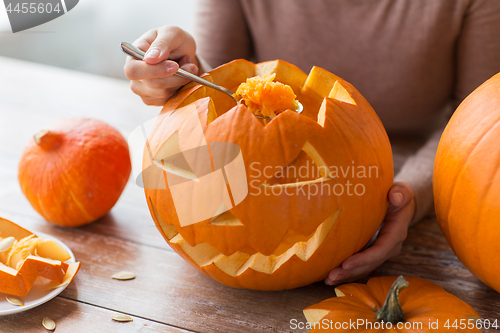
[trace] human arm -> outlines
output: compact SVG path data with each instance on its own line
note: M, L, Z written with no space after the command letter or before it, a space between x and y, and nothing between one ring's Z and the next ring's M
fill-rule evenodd
M150 105L162 106L175 92L180 87L190 81L175 75L179 67L196 75L200 70L200 65L196 57L196 44L192 36L178 27L170 26L164 26L160 28L154 29L147 32L134 42L133 44L143 51L147 51L143 62L129 57L128 56L124 68L125 75L131 80L130 86L133 92L140 96L145 104ZM205 70L201 67L201 71Z
M178 27L172 26L166 26L148 31L132 44L147 52L144 62L127 57L124 69L125 74L131 81L131 90L142 98L145 104L150 105L162 106L181 86L189 82L189 80L173 75L179 67L192 73L200 75L221 64L237 58L248 58L248 32L239 1L229 0L207 1L199 0L196 7L196 39L200 41L199 46L190 34ZM203 58L200 54L206 54L208 61Z
M330 271L329 275L325 280L325 284L332 285L353 281L365 276L374 270L387 260L396 256L400 253L403 241L406 239L408 228L415 214L415 202L413 198L413 191L409 183L399 182L394 183L388 194L389 206L384 220L384 224L380 230L377 239L372 246L361 252L354 254L343 262L342 265Z

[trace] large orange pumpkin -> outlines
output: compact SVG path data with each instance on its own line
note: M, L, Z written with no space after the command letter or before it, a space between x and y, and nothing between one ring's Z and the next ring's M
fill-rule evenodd
M433 181L436 213L438 222L449 244L462 263L475 275L490 287L500 292L500 249L498 242L500 234L500 74L497 74L480 86L463 101L450 120L441 138L436 155Z
M37 133L24 150L19 166L18 178L22 191L35 210L48 221L58 225L75 227L89 223L105 215L115 204L122 192L128 180L131 170L131 165L127 143L121 134L115 129L102 121L84 118L73 118L61 120L49 126L44 130Z
M169 245L187 261L203 273L224 284L234 287L267 290L289 289L309 284L326 277L329 271L367 244L383 220L388 205L387 194L393 182L392 154L390 144L383 126L370 105L351 84L320 68L314 66L309 75L283 60L256 64L243 60L236 60L210 71L205 78L234 91L249 77L277 74L274 79L290 86L304 107L302 115L288 109L269 121L259 120L242 104L236 106L231 98L209 88L192 83L185 86L167 102L149 135L143 166L143 179L147 201L155 223ZM178 184L192 187L218 172L221 178L208 183L210 190L204 194L178 190ZM205 153L205 170L195 170ZM214 155L222 150L226 153L220 162ZM184 162L173 167L171 161L176 158ZM236 178L230 173L241 166ZM179 201L188 204L180 208ZM194 220L185 223L186 216Z

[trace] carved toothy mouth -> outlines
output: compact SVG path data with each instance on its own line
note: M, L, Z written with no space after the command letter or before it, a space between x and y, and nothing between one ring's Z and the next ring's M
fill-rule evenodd
M181 248L184 253L200 267L204 267L213 264L227 274L233 277L239 276L249 269L268 274L272 274L277 270L285 263L295 256L299 258L303 261L308 261L311 257L322 244L338 219L342 208L338 209L323 222L322 222L312 234L307 237L302 236L299 240L292 242L290 240L298 237L295 232L288 233L283 239L274 254L267 256L260 253L249 254L243 252L237 251L230 255L224 255L208 243L201 243L191 246L182 236L174 225L169 225L165 224L155 206L150 201L153 212L157 221L169 243L177 245Z

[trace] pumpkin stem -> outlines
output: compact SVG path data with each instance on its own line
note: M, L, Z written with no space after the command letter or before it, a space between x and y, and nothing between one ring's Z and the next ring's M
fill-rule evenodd
M376 319L379 321L389 322L393 324L400 322L404 322L404 315L399 299L399 293L410 284L405 280L403 276L399 276L394 282L391 287L383 306L377 310Z
M38 146L39 146L43 149L48 151L53 149L56 144L59 143L59 135L55 133L48 130L42 130L34 135L34 140Z

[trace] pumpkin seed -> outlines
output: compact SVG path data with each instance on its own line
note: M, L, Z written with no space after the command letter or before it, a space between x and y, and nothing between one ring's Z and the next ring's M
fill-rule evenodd
M49 290L57 289L58 288L67 286L69 283L68 281L60 283L61 284L56 283L55 284L53 280L51 283L50 282L46 288L47 292Z
M6 300L10 303L17 306L24 306L24 301L18 298L11 296L6 296Z
M113 279L122 280L130 280L135 278L135 274L131 272L127 271L121 271L119 272L118 272L113 275L112 276Z
M113 314L112 318L114 321L123 322L133 321L133 318L125 314L115 313L117 314Z
M4 252L10 249L12 245L15 241L15 238L13 237L8 237L0 241L0 252Z
M56 326L55 322L49 318L48 317L44 317L42 321L42 324L46 329L51 331L55 330Z

